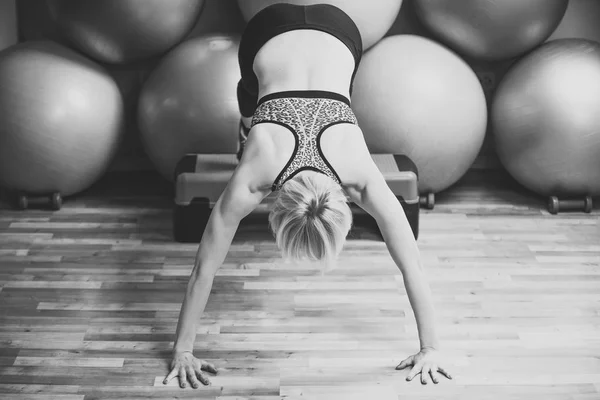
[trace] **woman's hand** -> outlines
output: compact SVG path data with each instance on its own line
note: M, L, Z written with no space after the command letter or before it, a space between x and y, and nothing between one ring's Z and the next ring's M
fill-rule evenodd
M421 384L427 384L430 377L436 385L439 381L439 376L438 372L445 376L448 379L453 379L450 375L440 364L440 354L436 349L425 348L418 353L403 360L396 368L397 371L411 366L413 367L406 379L407 381L411 381L416 375L421 374Z
M194 389L200 387L200 382L205 385L210 385L210 381L202 371L206 371L217 374L218 372L215 366L202 360L196 359L190 351L175 353L170 367L171 371L162 383L166 384L178 375L179 379L180 388L186 388L188 379Z

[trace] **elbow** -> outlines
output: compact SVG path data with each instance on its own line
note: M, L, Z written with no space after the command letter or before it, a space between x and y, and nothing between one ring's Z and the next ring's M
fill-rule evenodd
M421 278L424 274L424 270L422 264L418 255L413 255L415 256L410 257L408 261L402 264L400 268L404 277L415 278Z
M188 282L187 289L188 294L193 294L206 289L208 286L208 291L211 288L217 271L216 269L196 268L192 273Z

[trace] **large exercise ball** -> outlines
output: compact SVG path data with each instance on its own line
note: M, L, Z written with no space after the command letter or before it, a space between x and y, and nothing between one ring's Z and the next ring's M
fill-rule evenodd
M174 168L179 160L188 152L209 153L236 153L240 115L237 99L237 84L241 77L237 55L239 44L239 38L230 36L211 35L191 39L181 44L167 55L152 73L142 88L138 109L138 121L145 150L157 170L167 179L173 179Z
M600 194L600 43L581 39L560 39L545 44L516 63L500 83L493 101L491 119L497 152L502 163L514 178L529 189L542 195L559 195Z
M476 59L493 60L506 59L521 55L534 48L546 40L558 26L566 11L569 0L414 0L415 11L419 19L438 39L463 55Z
M352 104L371 153L387 153L406 154L415 162L419 171L419 186L422 193L438 192L445 189L461 178L474 162L483 143L487 121L486 101L481 85L472 69L458 56L443 46L426 38L412 35L398 35L385 38L365 54L356 76Z
M364 0L238 0L239 6L244 17L247 21L262 9L270 5L277 3L289 3L299 5L310 5L322 3L330 4L338 7L348 14L354 21L361 33L363 44L363 48L366 50L383 38L394 22L400 10L402 4L402 0L369 0L367 5Z
M193 27L201 11L204 0L47 0L51 16L61 31L71 43L84 53L103 62L114 63L125 63L161 54L180 42Z
M105 172L118 147L124 115L122 97L114 80L98 65L69 49L54 42L40 41L21 43L0 53L0 186L13 190L25 191L34 194L43 194L57 191L66 196L81 191L92 184Z

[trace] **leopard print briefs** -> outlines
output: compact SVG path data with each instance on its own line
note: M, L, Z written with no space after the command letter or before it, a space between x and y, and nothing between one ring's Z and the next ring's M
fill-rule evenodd
M252 120L252 126L262 123L276 123L287 128L293 133L296 140L295 150L284 168L280 173L273 184L272 191L280 190L284 183L303 170L313 170L324 174L341 185L341 180L324 156L320 144L320 137L326 129L334 125L342 123L357 124L357 120L349 105L349 101L344 97L335 93L317 91L309 92L285 92L265 96L259 103Z

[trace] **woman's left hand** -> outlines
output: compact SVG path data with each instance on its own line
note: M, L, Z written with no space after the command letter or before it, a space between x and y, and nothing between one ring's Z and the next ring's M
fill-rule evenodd
M416 375L421 374L421 384L427 384L430 379L436 384L440 381L440 374L444 376L448 379L452 379L451 375L440 365L441 361L440 352L434 349L427 348L420 351L420 352L405 359L396 368L398 371L407 367L413 367L406 378L407 381L411 381Z

